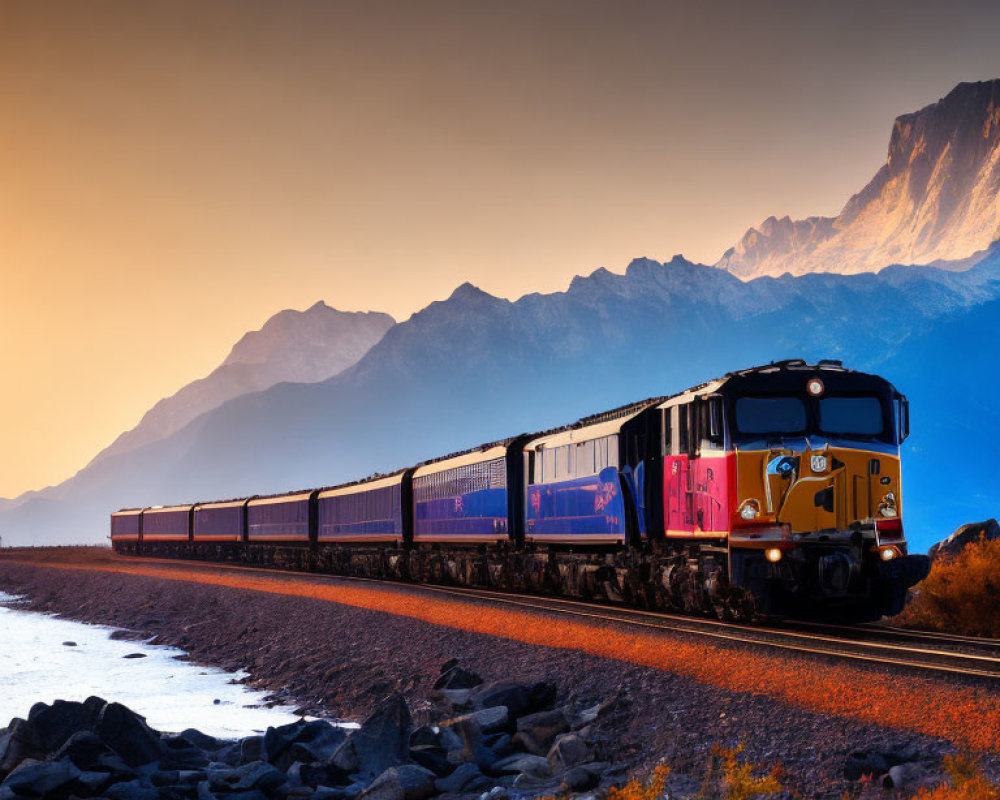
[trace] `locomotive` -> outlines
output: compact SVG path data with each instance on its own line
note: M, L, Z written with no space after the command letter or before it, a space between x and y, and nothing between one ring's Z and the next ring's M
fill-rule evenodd
M674 395L647 399L540 433L524 434L347 484L280 494L164 507L122 509L111 514L111 540L118 553L225 561L355 576L547 593L739 620L783 616L834 617L858 622L901 612L909 588L928 574L928 557L908 553L903 528L899 450L910 426L907 399L881 377L844 368L840 361L789 360L734 372Z

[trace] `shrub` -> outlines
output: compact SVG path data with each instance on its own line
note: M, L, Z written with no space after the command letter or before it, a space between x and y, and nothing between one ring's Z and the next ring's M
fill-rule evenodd
M669 767L659 763L646 778L636 777L621 788L611 787L607 793L607 800L658 800L664 793L666 778L670 771Z
M895 621L909 627L922 628L960 634L994 637L1000 636L1000 539L990 540L981 539L969 544L954 557L937 559L933 564L928 577L915 588L915 598Z
M981 773L975 760L967 756L945 756L943 763L949 781L932 789L922 789L913 796L913 800L1000 800L1000 786L989 780Z

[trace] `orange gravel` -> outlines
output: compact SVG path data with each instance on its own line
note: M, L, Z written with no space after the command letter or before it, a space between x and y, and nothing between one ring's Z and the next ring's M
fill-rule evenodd
M250 574L220 574L169 566L145 566L138 564L86 564L49 561L3 559L9 563L60 569L110 572L230 587L282 595L306 597L413 618L430 623L549 647L571 649L598 656L622 660L684 676L728 690L760 694L813 711L941 736L969 749L1000 751L1000 695L983 688L952 686L926 677L898 677L844 665L826 665L789 655L765 655L744 649L731 649L665 637L661 634L614 630L579 621L554 621L530 612L469 604L457 599L414 599L413 594L363 587L290 581Z

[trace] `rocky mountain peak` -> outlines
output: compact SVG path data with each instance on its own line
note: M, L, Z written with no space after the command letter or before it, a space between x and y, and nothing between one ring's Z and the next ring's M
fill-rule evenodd
M804 220L770 217L757 228L752 228L715 264L745 279L758 276L820 272L856 273L876 271L893 263L926 264L941 260L958 261L986 248L1000 237L1000 79L959 85L938 102L895 119L890 137L886 162L863 190L851 197L837 217L811 217Z

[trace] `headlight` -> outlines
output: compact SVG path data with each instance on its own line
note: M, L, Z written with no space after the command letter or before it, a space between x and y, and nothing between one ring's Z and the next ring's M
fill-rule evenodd
M768 561L772 563L776 563L780 561L782 557L782 551L777 548L768 548L765 552L765 556Z
M756 500L745 500L738 511L743 520L750 521L754 520L759 514L759 506Z
M812 455L810 459L810 468L815 473L826 473L828 466L828 458L824 455Z
M807 383L807 390L810 395L818 397L819 395L823 394L825 387L823 381L818 378L811 378Z
M892 547L882 547L879 552L880 558L884 561L888 561L892 560L897 557L898 553L896 549Z

